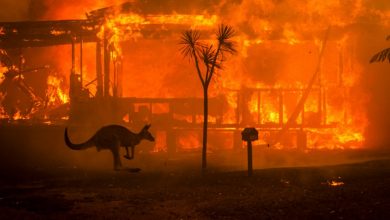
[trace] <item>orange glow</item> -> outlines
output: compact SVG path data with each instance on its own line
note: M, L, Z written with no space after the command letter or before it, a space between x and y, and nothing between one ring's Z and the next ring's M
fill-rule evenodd
M344 182L339 181L335 181L333 180L327 184L331 185L329 186L335 186L333 187L337 186L341 186L344 185Z
M3 67L0 63L1 67L0 65L0 83L2 83L4 79L5 75L4 77L4 72L5 74L8 70L8 67L4 66Z
M113 47L113 51L112 58L115 60L122 56L122 50L120 44L120 42L131 40L135 41L142 36L140 32L143 25L155 24L160 25L166 25L171 24L178 25L187 25L193 28L202 28L207 27L209 28L217 24L218 17L214 15L207 17L203 15L187 15L183 14L165 15L152 15L144 16L137 14L131 14L116 14L110 15L106 17L105 22L102 26L97 36L102 40L106 38L111 46Z
M173 10L162 10L155 13L133 11L124 15L116 11L105 15L97 35L100 40L107 40L113 62L123 61L123 97L164 98L202 97L202 90L193 66L180 55L178 42L182 31L191 28L200 29L203 38L211 41L209 35L222 22L233 26L236 31L235 40L238 52L226 61L222 69L217 71L209 90L209 97L223 96L226 101L223 111L222 124L233 124L235 130L250 125L261 129L271 127L277 131L287 122L318 66L320 70L318 76L301 112L290 131L295 132L299 128L308 133L308 149L347 149L362 148L365 140L364 133L368 125L367 112L367 104L370 97L364 94L361 84L361 77L365 72L363 65L356 55L356 48L359 42L353 29L358 27L363 17L372 17L373 23L377 23L385 29L390 27L390 10L380 10L361 0L345 2L338 0L320 1L322 0L300 1L242 0L230 5L225 0L206 12L196 8L180 13ZM56 3L63 7L46 11L44 19L85 19L85 12L121 3L115 0L82 0L79 5L71 6L65 3ZM47 80L49 101L53 106L69 102L67 91L60 77L49 76ZM93 81L96 77L94 58L88 61L86 57L95 55L95 45L84 46L83 77L84 82ZM200 124L204 118L198 111L197 115L172 113L173 120L178 124ZM200 138L192 133L178 138L177 143L185 149L192 149L201 147ZM64 77L68 77L70 50L57 52ZM170 114L169 104L157 104L152 106L152 114ZM322 48L325 32L330 27L330 33L326 47ZM209 124L217 124L221 120L213 115L209 115ZM154 151L158 152L167 147L160 141ZM51 35L62 35L62 31L52 30ZM0 67L0 75L7 71L7 67ZM124 119L127 123L133 120L127 114ZM319 54L324 48L324 56L319 61ZM279 102L282 95L284 99L282 109ZM151 36L143 36L146 31L152 32ZM166 139L166 134L159 134L161 139ZM169 37L164 36L161 32L169 32ZM0 35L4 34L4 28L0 27ZM277 148L289 147L279 144Z
M344 182L335 180L330 180L332 181L327 181L327 185L334 187L337 187L345 185L344 184Z
M166 140L167 142L167 137L166 132L157 132L156 135L156 140L155 147L153 148L151 152L154 153L162 152L166 152L167 151Z
M29 117L24 116L19 112L21 111L17 111L13 116L12 119L15 120L26 119Z
M207 16L203 15L198 15L178 14L174 14L172 15L158 15L148 16L147 19L148 20L150 24L173 24L190 25L191 28L207 28L214 27L217 23L218 25L218 16L216 15Z
M50 33L55 36L57 36L62 35L67 33L64 31L52 30Z
M199 149L201 146L200 138L196 134L192 133L186 133L182 135L177 137L177 144L180 148L181 150L186 151L195 149Z

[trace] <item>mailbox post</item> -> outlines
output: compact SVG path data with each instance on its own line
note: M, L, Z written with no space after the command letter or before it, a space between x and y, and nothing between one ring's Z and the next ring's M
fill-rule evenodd
M248 162L248 176L252 176L253 169L252 162L252 141L258 140L258 131L254 128L246 128L241 132L242 136L242 140L245 141L247 141Z

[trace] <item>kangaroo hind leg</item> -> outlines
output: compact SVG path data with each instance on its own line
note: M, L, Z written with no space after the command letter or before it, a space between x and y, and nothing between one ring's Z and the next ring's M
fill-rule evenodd
M111 151L113 155L114 169L115 170L120 170L121 166L122 168L122 163L121 163L119 151L120 147L120 142L118 141L117 140L113 146L112 145Z
M131 148L131 153L132 153L130 157L129 153L128 146L125 146L126 151L126 155L124 157L129 160L130 160L134 158L134 146L130 146Z

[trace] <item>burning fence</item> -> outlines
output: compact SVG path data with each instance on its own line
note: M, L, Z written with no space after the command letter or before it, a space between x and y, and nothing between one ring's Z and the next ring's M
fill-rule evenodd
M210 91L212 96L209 119L211 132L228 133L230 143L239 142L237 136L242 128L248 126L257 127L260 131L260 139L278 144L281 149L289 146L318 149L361 148L365 140L364 133L368 123L366 108L368 97L361 88L360 78L365 68L356 55L360 43L354 34L360 31L360 22L365 19L382 29L389 28L390 12L361 1L357 1L348 6L336 1L298 3L294 1L275 2L271 1L245 1L241 2L221 1L214 5L196 3L191 13L181 8L175 13L166 9L157 9L151 4L140 2L130 2L89 12L84 20L70 20L5 23L0 24L0 48L11 51L17 48L51 46L64 48L63 44L73 45L56 52L57 56L53 62L69 82L60 82L62 77L47 75L46 83L48 98L43 98L49 105L58 106L71 102L70 111L59 118L70 116L70 120L84 122L104 115L107 121L118 121L123 119L132 126L148 121L161 129L157 132L165 141L159 141L154 151L169 151L167 145L181 145L183 150L200 147L198 135L202 118L201 89L193 69L178 53L178 40L182 31L191 28L200 30L209 42L212 31L222 21L235 27L239 55L228 60L223 70L219 71ZM68 18L64 7L58 14L50 12L50 19ZM2 117L16 118L2 107ZM7 64L1 68L2 74L9 72ZM86 0L85 5L101 8L101 5L91 5ZM33 111L23 113L28 119ZM285 131L286 135L279 137L280 131ZM327 28L330 33L324 38ZM64 94L69 90L69 97Z

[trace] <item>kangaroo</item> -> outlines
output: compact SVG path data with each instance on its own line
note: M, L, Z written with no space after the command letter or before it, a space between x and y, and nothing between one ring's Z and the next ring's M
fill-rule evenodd
M73 150L81 150L89 148L95 146L98 151L105 149L112 151L114 162L114 169L119 170L122 166L119 154L120 146L125 147L126 151L126 155L124 157L129 160L134 158L134 150L135 146L139 144L143 139L148 140L154 142L154 138L148 130L151 126L150 124L144 126L141 131L137 134L130 131L126 128L122 126L118 125L111 125L105 126L98 130L90 139L83 143L79 144L75 144L71 142L68 136L68 132L66 127L65 130L64 137L66 145ZM131 147L131 156L129 156L129 152L128 147Z

